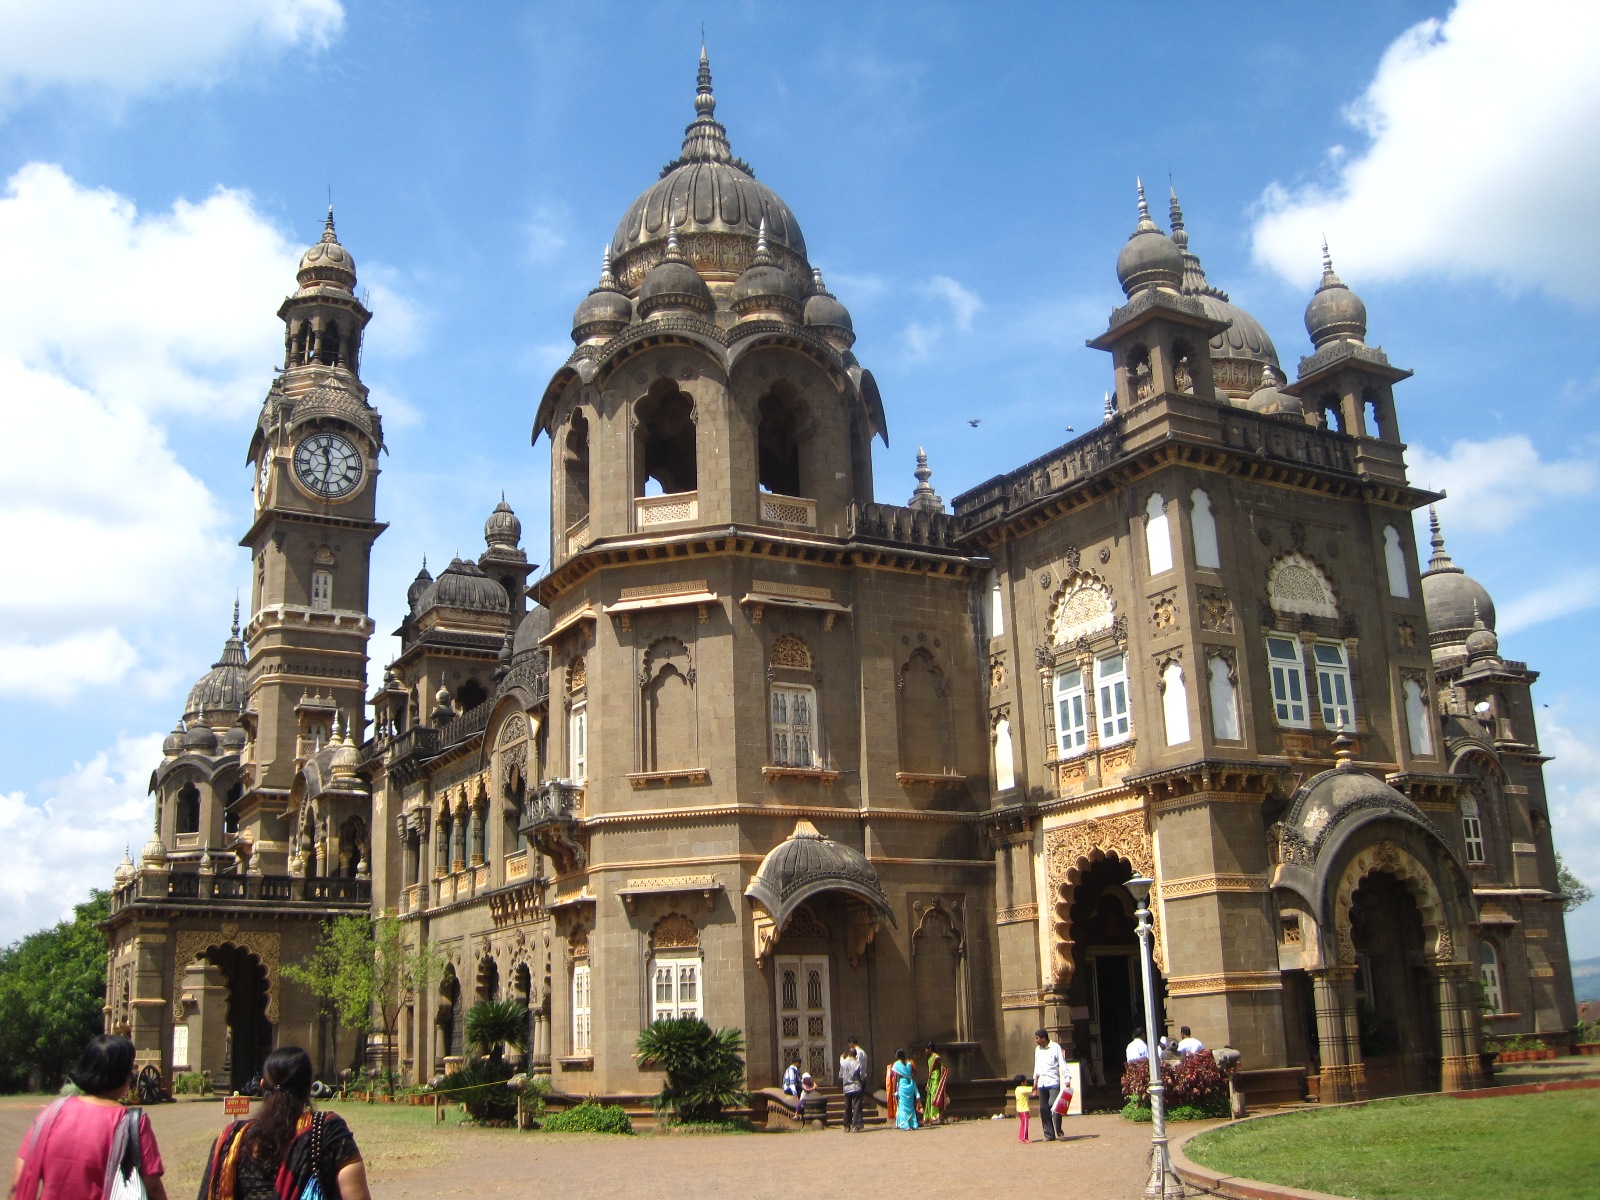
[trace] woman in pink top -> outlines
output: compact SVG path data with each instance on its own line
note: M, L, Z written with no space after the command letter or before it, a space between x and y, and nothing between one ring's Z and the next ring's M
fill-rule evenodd
M103 1035L91 1039L69 1076L84 1094L56 1101L37 1118L24 1139L15 1164L12 1187L13 1200L103 1200L107 1177L107 1167L118 1126L128 1111L121 1103L132 1085L135 1051L127 1038ZM149 1200L167 1200L162 1180L163 1164L147 1115L139 1114L139 1168Z

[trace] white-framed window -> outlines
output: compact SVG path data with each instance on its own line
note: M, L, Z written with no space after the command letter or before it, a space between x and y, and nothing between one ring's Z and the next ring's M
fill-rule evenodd
M1389 594L1395 598L1410 599L1410 592L1404 553L1398 529L1391 525L1384 528L1384 552Z
M1095 679L1097 691L1100 744L1106 746L1128 740L1131 736L1131 713L1128 684L1126 656L1122 651L1097 658L1095 665Z
M771 688L771 715L772 761L774 765L806 768L817 766L816 741L816 701L814 688L805 685L773 684Z
M577 1057L592 1054L591 967L585 962L576 965L573 970L572 985L572 1054Z
M1146 509L1146 534L1148 569L1150 575L1154 576L1171 569L1173 564L1170 526L1165 507L1166 502L1161 493L1154 493L1149 498Z
M1003 635L1005 630L1003 594L1000 574L992 571L991 576L992 582L990 592L991 603L990 618L990 637L998 637Z
M1086 694L1082 668L1073 667L1056 672L1054 688L1056 707L1056 730L1059 756L1066 757L1082 753L1086 748L1088 727Z
M189 1070L189 1027L186 1021L175 1024L173 1028L173 1052L172 1063L175 1070Z
M1008 791L1016 786L1014 751L1009 720L1003 717L996 723L994 737L994 760L997 791Z
M1310 726L1306 698L1304 668L1299 640L1292 637L1270 636L1266 639L1275 712L1279 725L1288 728L1306 728Z
M312 571L311 580L311 607L313 611L327 612L332 610L332 593L333 577L331 572L324 570Z
M1354 728L1354 710L1347 648L1338 641L1319 641L1312 646L1316 663L1318 693L1324 725L1331 730L1347 731Z
M1191 737L1186 684L1182 669L1177 662L1169 662L1162 674L1163 715L1166 744L1170 746L1186 743Z
M569 773L574 783L585 783L587 778L587 716L586 701L577 701L572 704L569 714Z
M1497 953L1491 944L1485 940L1481 946L1480 980L1484 1006L1490 1014L1499 1014L1504 1012L1503 998Z
M1415 755L1424 756L1433 754L1432 733L1433 716L1420 680L1407 678L1403 683L1402 690L1411 752Z
M703 1013L701 961L697 956L677 955L656 958L653 963L651 991L651 1020L700 1017Z
M1191 522L1196 566L1205 568L1220 569L1220 555L1216 523L1208 494L1203 489L1195 488L1191 494Z
M1485 844L1480 814L1476 799L1469 794L1462 802L1462 822L1464 845L1467 862L1471 864L1481 864L1486 861Z
M1236 687L1227 661L1218 654L1207 658L1208 681L1211 707L1213 736L1219 740L1240 740L1241 736Z

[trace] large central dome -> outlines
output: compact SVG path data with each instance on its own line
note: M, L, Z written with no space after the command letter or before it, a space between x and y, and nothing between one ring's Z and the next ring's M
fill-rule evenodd
M803 234L791 210L775 192L756 180L749 165L733 156L724 127L714 117L715 104L707 55L702 48L699 69L695 120L687 127L680 157L665 167L660 178L629 206L612 239L612 255L618 280L631 293L662 255L670 228L676 226L681 251L702 275L713 281L732 281L750 264L764 219L771 256L803 280L810 281Z

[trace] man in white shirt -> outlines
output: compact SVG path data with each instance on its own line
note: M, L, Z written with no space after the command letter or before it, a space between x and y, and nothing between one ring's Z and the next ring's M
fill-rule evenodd
M1062 1117L1053 1111L1055 1101L1063 1082L1068 1076L1066 1060L1060 1045L1051 1040L1047 1031L1041 1028L1035 1032L1036 1045L1033 1075L1033 1084L1040 1098L1040 1118L1045 1140L1054 1141L1062 1135Z
M1149 1057L1148 1047L1142 1035L1135 1033L1134 1037L1127 1046L1125 1052L1125 1062L1147 1061Z
M1180 1028L1181 1039L1177 1044L1176 1050L1181 1057L1204 1050L1203 1044L1199 1039L1194 1037L1189 1027L1184 1026Z

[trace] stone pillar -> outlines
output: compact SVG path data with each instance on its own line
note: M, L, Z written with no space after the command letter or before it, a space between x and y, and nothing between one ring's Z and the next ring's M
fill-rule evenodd
M467 864L467 822L463 819L463 815L458 811L454 816L452 824L452 851L451 868L455 871L461 871L465 869Z
M1340 1103L1367 1098L1365 1070L1361 1058L1354 992L1354 967L1338 966L1312 972L1321 1061L1320 1098L1323 1103Z
M437 830L437 864L436 875L441 876L448 874L450 870L451 822L449 809L442 809L440 815Z
M228 989L219 968L204 960L195 960L187 965L184 975L183 994L193 999L186 1007L189 1030L189 1061L192 1068L213 1076L224 1069L226 1054Z
M470 808L470 864L475 867L483 865L486 859L485 847L484 811L482 806L475 804Z
M1476 999L1470 963L1448 963L1436 968L1441 1044L1441 1091L1474 1089L1484 1085L1478 1050L1477 1031L1469 1005Z
M533 1074L549 1074L551 1069L550 1006L548 997L534 1012L530 1064L530 1068Z
M405 889L415 885L418 881L420 851L419 836L415 830L405 829L403 835L403 873L402 884Z

